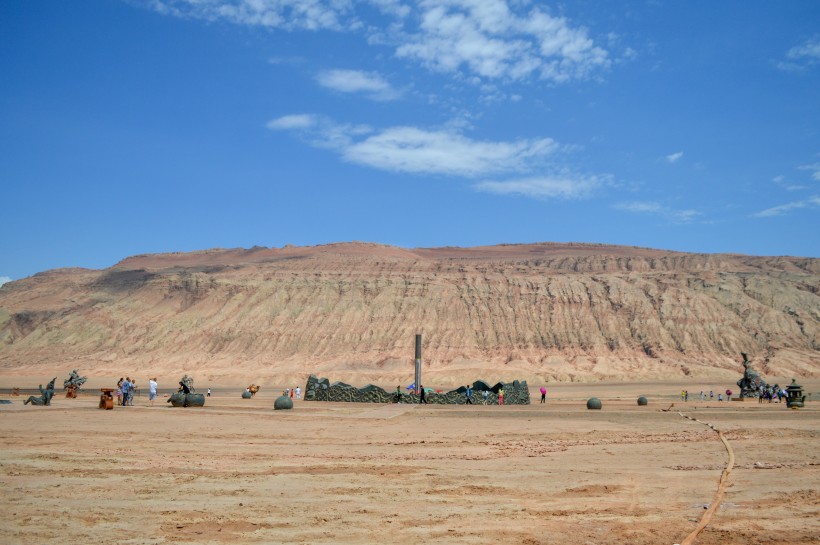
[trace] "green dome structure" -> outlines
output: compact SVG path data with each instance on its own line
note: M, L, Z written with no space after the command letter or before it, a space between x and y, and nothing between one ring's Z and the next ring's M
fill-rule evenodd
M602 403L599 398L592 397L594 398L590 398L587 402L587 409L592 410L598 410L602 409Z
M274 410L289 410L293 408L293 401L289 397L285 396L279 396L275 401L274 406Z

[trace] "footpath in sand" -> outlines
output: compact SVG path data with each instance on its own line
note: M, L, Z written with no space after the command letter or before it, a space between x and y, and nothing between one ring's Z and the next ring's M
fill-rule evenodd
M92 392L73 400L57 394L51 407L23 406L21 397L0 396L14 403L0 406L0 542L6 544L80 543L157 544L182 543L279 543L616 544L649 545L682 543L696 528L715 497L729 454L715 431L700 421L720 429L734 452L734 466L708 525L691 542L699 544L820 544L820 407L813 401L803 410L791 411L777 404L699 402L652 398L648 407L638 407L633 399L608 399L609 386L586 385L555 390L557 399L525 406L371 405L296 401L293 411L272 411L274 392L268 389L249 401L217 389L204 408L170 408L161 397L152 408L143 396L132 407L101 411ZM597 394L605 402L603 411L587 411L582 399Z

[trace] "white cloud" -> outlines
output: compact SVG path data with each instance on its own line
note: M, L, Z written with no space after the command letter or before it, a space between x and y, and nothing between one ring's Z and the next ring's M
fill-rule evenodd
M764 210L753 214L753 217L768 217L784 215L789 213L794 210L808 208L813 208L820 207L820 196L813 196L809 198L801 201L796 201L773 207Z
M684 153L685 152L679 151L666 156L666 160L670 163L673 164L675 163L683 157Z
M223 20L236 24L291 30L298 29L314 30L325 29L338 30L355 26L355 20L352 16L353 8L353 0L151 0L149 5L155 10L161 13L180 17L200 19L211 21Z
M796 191L801 190L806 188L806 186L799 185L788 183L788 179L784 175L779 175L772 178L772 182L779 186L788 191Z
M814 163L812 164L802 165L797 168L801 170L809 171L811 178L815 181L820 181L820 163Z
M4 284L12 281L12 279L10 277L6 276L0 276L0 286L4 285Z
M509 195L520 195L533 198L560 198L569 199L589 197L601 184L601 178L594 176L576 176L566 175L564 176L555 176L535 177L515 180L501 181L486 181L473 185L474 189L485 192Z
M786 60L782 61L777 64L778 68L788 71L800 71L820 63L820 37L816 36L807 40L801 44L791 48L785 53Z
M574 26L565 18L551 16L537 6L526 11L529 2L516 0L426 0L405 4L398 0L149 0L149 6L158 12L179 17L288 30L364 31L370 44L391 45L398 57L415 60L433 70L453 74L461 72L484 79L511 81L534 77L557 83L586 78L611 66L609 53L593 41L584 27ZM373 24L376 19L360 20L368 14L362 5L370 5L387 17Z
M294 114L284 116L270 121L266 124L267 128L274 130L283 130L306 129L313 127L317 124L317 117L311 114Z
M557 149L557 145L552 139L522 140L511 142L489 142L473 140L458 133L447 131L428 131L412 127L393 127L352 144L343 151L342 155L348 161L386 170L403 172L441 174L469 177L483 176L491 173L524 171Z
M609 67L611 63L605 50L594 44L583 27L572 27L566 19L553 17L537 8L520 15L512 12L505 0L423 0L420 4L421 10L419 27L416 32L411 32L397 48L396 56L414 59L434 70L447 73L465 71L483 78L515 80L536 76L549 81L560 82L587 77L596 70Z
M337 70L326 70L317 75L317 81L323 86L343 93L363 93L375 100L392 100L399 97L399 93L377 74L354 70Z
M279 118L267 123L272 130L291 129L314 146L333 150L346 161L386 171L476 178L511 173L531 174L546 169L554 171L558 169L556 156L567 150L551 138L524 139L512 141L485 141L473 139L463 134L464 124L456 123L435 131L411 126L399 126L377 131L367 126L341 125L318 116L298 115ZM476 185L477 189L499 193L517 193L532 196L583 196L602 183L603 177L568 174L565 168L558 175L534 176L508 181L489 181Z
M702 213L692 209L678 210L673 209L656 202L650 201L635 201L633 202L627 202L619 203L614 205L615 209L633 213L656 215L678 223L689 223Z

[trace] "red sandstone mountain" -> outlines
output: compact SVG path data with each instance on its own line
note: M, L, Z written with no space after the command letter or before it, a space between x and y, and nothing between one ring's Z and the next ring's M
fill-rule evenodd
M740 352L747 352L761 374L773 376L820 376L820 259L677 253L652 249L584 244L530 244L467 248L408 249L367 243L346 243L309 247L235 249L133 256L106 270L65 269L49 271L0 287L0 375L50 375L52 370L76 368L91 376L156 375L175 377L185 373L227 383L262 382L282 384L301 383L311 373L360 384L412 381L414 334L423 333L425 382L447 386L475 379L581 380L734 379L742 372Z

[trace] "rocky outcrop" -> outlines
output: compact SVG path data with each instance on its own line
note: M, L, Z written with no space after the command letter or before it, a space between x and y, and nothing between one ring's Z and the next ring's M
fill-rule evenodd
M103 271L76 269L51 271L0 286L0 373L41 374L56 366L81 367L91 375L121 375L123 368L170 376L193 370L212 381L296 383L312 372L338 377L355 384L406 382L413 374L413 344L415 333L423 333L424 375L431 386L459 385L474 376L494 376L507 381L517 377L533 381L643 380L688 377L716 377L735 380L741 369L739 354L744 351L766 376L820 376L820 259L689 254L648 249L584 244L538 244L464 248L407 249L361 243L310 247L262 248L135 256Z

